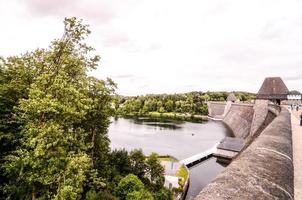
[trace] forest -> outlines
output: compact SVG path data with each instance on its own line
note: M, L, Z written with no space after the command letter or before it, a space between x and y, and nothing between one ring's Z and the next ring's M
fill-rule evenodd
M208 114L207 101L225 101L230 93L228 92L187 92L189 93L171 94L154 94L135 96L116 96L114 99L114 105L117 115L128 116L144 116L173 117L178 117L187 116L191 117ZM255 94L244 92L232 92L236 97L239 101L250 101L255 98Z
M111 150L107 132L110 122L109 117L115 113L111 105L114 101L116 85L111 79L103 80L88 76L88 72L97 68L100 56L94 54L94 49L86 44L85 40L90 33L89 27L76 18L65 18L64 23L64 33L61 38L52 41L48 48L40 49L20 55L1 58L0 63L0 184L0 199L85 199L89 200L106 199L151 199L172 199L172 193L164 187L164 171L155 153L148 157L144 156L141 150L134 150L128 153L125 149Z

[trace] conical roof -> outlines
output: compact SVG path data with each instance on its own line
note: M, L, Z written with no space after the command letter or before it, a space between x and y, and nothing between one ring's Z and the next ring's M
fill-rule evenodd
M289 91L288 89L281 78L279 77L268 77L267 79L266 77L260 89L257 94L256 98L259 99L266 99L270 100L277 99L284 100L282 99L287 99L287 95Z

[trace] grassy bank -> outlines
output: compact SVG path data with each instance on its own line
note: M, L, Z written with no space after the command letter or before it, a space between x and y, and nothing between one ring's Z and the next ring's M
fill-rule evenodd
M179 182L179 184L181 187L182 188L183 188L188 178L189 174L188 169L183 165L182 165L177 172L176 177L177 175L180 179L181 178Z
M203 115L197 115L186 113L167 112L162 113L158 112L151 112L147 113L143 113L145 114L137 113L129 113L125 115L121 115L119 116L128 117L146 117L155 118L170 119L186 121L192 121L197 122L204 121L208 121L208 117Z

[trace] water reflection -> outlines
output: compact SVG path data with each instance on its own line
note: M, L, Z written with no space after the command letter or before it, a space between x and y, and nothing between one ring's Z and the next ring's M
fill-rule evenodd
M198 195L201 190L217 176L217 174L221 172L225 167L225 166L221 164L216 162L216 158L213 157L209 159L196 165L195 166L190 168L190 185L189 189L187 193L186 200L191 200Z
M124 148L128 150L131 150L139 148L147 155L153 152L163 155L170 155L180 160L184 159L199 153L208 149L221 140L226 136L230 136L231 132L223 123L212 121L201 123L186 122L180 121L144 118L132 119L119 118L113 120L109 128L109 137L111 141L111 148ZM197 195L201 189L215 177L223 168L220 164L216 163L215 159L210 159L190 169L191 179L190 185L188 193L188 198Z
M173 130L182 128L181 126L184 122L173 120L168 119L156 118L140 117L141 118L137 118L133 119L133 122L137 124L150 126L154 126L168 129L172 129Z

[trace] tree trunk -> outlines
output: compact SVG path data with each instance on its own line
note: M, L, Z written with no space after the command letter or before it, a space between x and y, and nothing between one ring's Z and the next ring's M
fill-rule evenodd
M36 200L37 199L36 196L36 188L37 187L33 186L32 193L32 200Z

